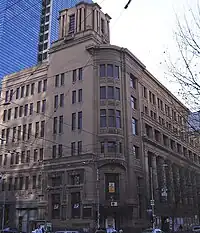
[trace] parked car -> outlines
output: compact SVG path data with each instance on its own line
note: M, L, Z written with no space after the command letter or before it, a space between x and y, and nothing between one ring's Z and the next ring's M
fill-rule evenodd
M193 230L191 231L195 233L200 232L200 226L198 225L194 226L193 225L191 230Z
M161 229L155 228L156 229L151 228L147 228L149 229L145 229L145 230L141 232L144 233L164 233Z

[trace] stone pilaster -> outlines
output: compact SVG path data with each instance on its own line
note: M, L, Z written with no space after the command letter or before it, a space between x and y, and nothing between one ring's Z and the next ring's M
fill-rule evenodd
M145 150L144 153L144 164L145 170L146 186L147 187L146 190L147 194L147 198L150 199L150 177L149 173L150 175L149 164L149 160L148 151Z
M174 185L173 176L172 165L171 161L167 160L166 163L167 163L166 176L166 181L168 189L168 201L171 203L175 202L174 201Z
M174 164L172 167L173 172L174 188L175 203L179 204L180 202L181 204L181 198L180 187L180 183L179 168L178 169L177 165Z
M182 166L179 170L180 176L180 189L182 201L183 204L187 204L187 200L186 185L185 172L183 167Z
M159 191L158 193L159 189L158 181L157 166L157 160L155 155L153 155L152 158L152 170L153 180L154 196L155 200L157 200L158 202L159 198Z

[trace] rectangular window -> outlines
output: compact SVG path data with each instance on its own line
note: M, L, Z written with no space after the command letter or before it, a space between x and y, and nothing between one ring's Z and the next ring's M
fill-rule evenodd
M46 99L44 100L42 100L42 113L45 113L46 109Z
M53 134L56 134L57 132L57 117L54 117L53 124Z
M7 128L6 133L6 145L8 143L10 135L10 128Z
M41 121L41 126L40 137L44 137L45 127L45 121Z
M146 99L147 97L147 88L145 87L143 87L143 95Z
M78 129L82 129L82 111L81 111L79 112L78 113Z
M17 128L15 127L13 127L13 133L12 142L15 142L16 134Z
M139 152L139 147L134 145L133 148L133 155L138 159L140 157Z
M20 157L19 152L16 152L16 157L15 164L19 164L19 159Z
M63 133L63 116L59 116L59 133Z
M121 128L121 112L118 110L116 110L116 126L117 128Z
M37 105L36 110L37 113L40 113L40 101L37 101Z
M119 174L117 173L108 173L106 174L105 175L105 185L106 189L105 187L106 200L110 200L113 199L113 201L116 200L118 200L120 195L119 182Z
M114 109L108 109L108 127L115 127L115 113Z
M137 135L138 134L138 130L137 127L138 121L134 118L132 118L132 131L133 135Z
M47 89L47 79L43 80L43 91L44 93Z
M38 150L36 149L34 149L34 155L33 153L34 157L33 160L34 158L34 162L37 162L38 156Z
M115 99L120 101L120 88L115 88Z
M39 81L38 84L38 93L40 93L42 88L42 81Z
M132 109L136 109L137 107L136 101L137 103L137 101L135 97L131 96L131 107Z
M76 113L72 113L72 130L73 132L76 128Z
M13 89L11 89L10 92L10 101L12 101L13 93Z
M16 99L20 99L19 98L20 89L18 87L16 90Z
M11 113L12 109L8 109L8 120L12 119L11 118Z
M110 99L114 99L115 98L114 87L110 86L108 86L107 93L107 98Z
M1 138L4 139L5 137L5 129L2 129ZM1 140L1 144L3 144L4 140Z
M59 75L56 75L55 78L55 87L58 87L59 85Z
M28 190L29 186L29 179L28 175L25 179L25 190Z
M61 157L62 157L63 153L63 151L62 144L59 144L58 147L58 156Z
M20 106L19 109L19 117L22 117L23 110L23 106Z
M56 158L56 149L57 149L56 145L53 145L52 148L52 158Z
M36 139L39 135L39 122L36 122L35 125L35 137Z
M40 148L39 153L39 160L42 161L43 160L43 156L44 152L43 148Z
M82 89L79 89L78 92L78 102L82 102Z
M58 107L58 95L54 96L54 108L57 109Z
M119 66L115 66L114 69L114 77L115 79L119 79Z
M4 154L4 160L3 165L6 166L7 164L7 154Z
M25 86L22 86L21 89L21 98L25 97L24 96L24 92Z
M21 154L21 163L25 163L25 151L22 151Z
M21 126L18 126L18 131L17 140L20 141L21 139Z
M116 153L117 149L116 151L117 148L117 145L115 141L108 141L107 146L107 152L110 153Z
M75 142L72 142L71 145L71 154L72 156L75 155L75 150L76 150L75 146Z
M33 103L30 103L29 115L32 115L33 113Z
M106 143L102 142L100 144L100 153L104 153L105 151L105 144Z
M101 18L101 31L103 35L105 32L105 23L104 19Z
M26 97L30 95L29 94L30 85L28 85L30 84L26 85Z
M9 91L6 91L5 96L5 102L8 102L9 95Z
M76 70L73 70L72 75L72 81L73 83L76 82L76 77L77 79L76 74Z
M72 91L72 104L76 103L76 91Z
M100 67L100 77L106 77L106 68L105 64L101 64Z
M78 141L78 155L81 155L82 153L82 141Z
M6 121L7 115L7 110L4 110L3 117L3 121Z
M71 15L69 17L69 33L74 33L75 31L75 14Z
M106 99L106 87L105 86L101 86L100 89L100 99Z
M26 163L30 163L30 150L27 150L26 155Z
M79 80L83 80L83 69L81 68L79 68L78 73L78 78Z
M60 94L60 107L64 107L64 94Z
M65 80L65 74L63 73L61 74L60 85L63 86L64 86Z
M15 120L18 116L18 107L15 107L14 114L14 115Z
M27 124L23 125L23 129L22 138L23 142L26 138L26 133L27 125L25 125Z
M29 140L31 136L32 132L32 123L29 123L28 128L28 132L27 139Z
M14 159L15 157L14 153L11 153L10 164L11 165L15 164L14 163Z
M107 127L106 116L106 110L105 109L101 109L100 112L100 127L103 127L101 128L106 127Z
M33 176L32 179L32 189L36 189L36 176Z
M31 86L31 95L34 95L35 83L32 83Z
M130 74L130 87L136 89L136 83L137 79L135 78L133 74Z
M112 64L108 64L107 67L107 76L110 77L114 77L114 72L113 65Z
M24 107L24 116L27 116L28 114L28 105L27 103Z

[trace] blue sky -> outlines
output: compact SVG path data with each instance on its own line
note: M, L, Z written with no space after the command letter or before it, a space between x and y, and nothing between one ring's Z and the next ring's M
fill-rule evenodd
M166 58L164 52L167 48L171 57L176 57L177 55L175 48L174 31L176 27L175 13L181 17L188 11L189 7L196 6L197 1L195 0L190 1L184 0L132 0L129 8L122 13L124 7L128 0L97 0L96 2L102 6L102 10L107 13L112 17L111 24L111 42L122 47L126 47L146 65L147 69L161 82L165 85L175 94L179 90L177 86L168 81L165 74L168 71L164 61Z

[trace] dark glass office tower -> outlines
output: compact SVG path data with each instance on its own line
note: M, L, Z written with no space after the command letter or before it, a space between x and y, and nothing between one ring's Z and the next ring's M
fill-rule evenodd
M55 41L58 37L58 21L59 11L65 8L70 8L74 6L82 0L0 0L0 78L7 74L19 71L19 70L30 67L46 59L48 49L53 41ZM84 0L86 2L92 2L92 0Z

